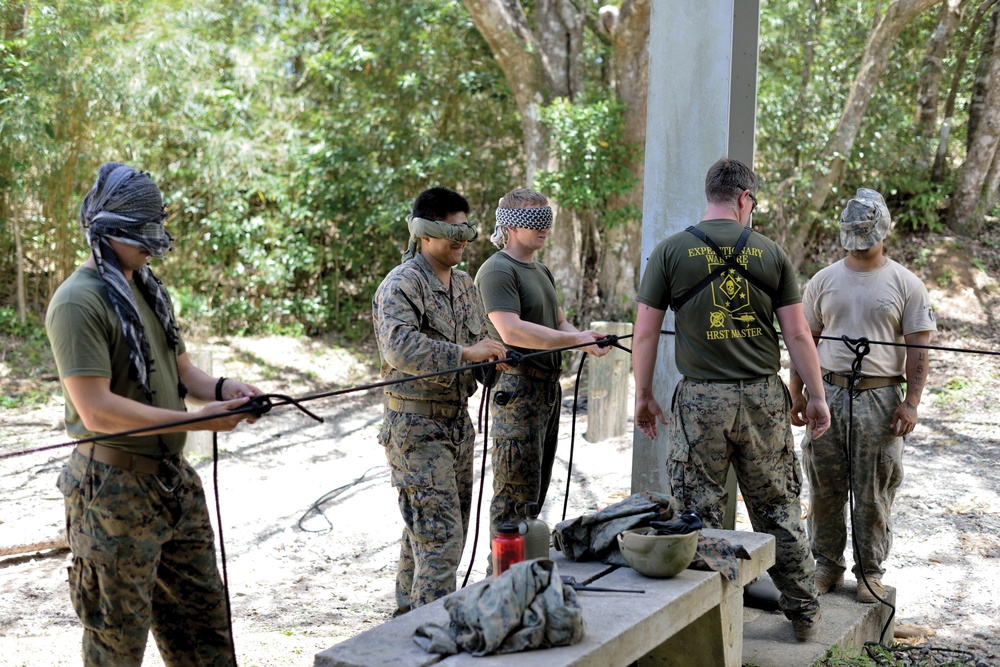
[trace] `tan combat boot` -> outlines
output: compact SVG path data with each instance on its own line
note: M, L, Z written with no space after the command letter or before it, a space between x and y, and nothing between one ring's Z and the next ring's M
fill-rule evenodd
M867 580L871 590L870 592L863 581L859 579L856 595L857 602L869 604L879 602L879 598L884 598L884 588L881 583L880 579L873 576L867 576Z
M816 570L814 580L817 591L817 594L821 595L829 592L844 584L844 573L823 566L819 566Z

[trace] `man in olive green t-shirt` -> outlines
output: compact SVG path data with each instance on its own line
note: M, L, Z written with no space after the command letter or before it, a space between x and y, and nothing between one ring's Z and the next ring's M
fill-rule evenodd
M502 341L508 348L526 354L544 350L591 343L604 338L605 334L592 330L580 331L568 321L558 303L553 276L547 267L535 260L535 254L544 246L552 226L552 212L544 195L527 189L517 189L506 194L500 201L496 213L498 224L490 240L500 249L481 266L474 279L489 319L487 325L492 338ZM504 523L517 523L523 515L526 502L537 502L540 511L546 497L556 453L561 392L558 380L561 370L561 352L529 357L516 366L503 368L493 389L492 422L490 433L493 437L492 464L494 479L494 495L490 508L491 536ZM592 344L581 349L591 355L602 356L611 349Z
M677 367L684 376L674 393L669 434L667 473L675 511L695 510L709 528L720 528L727 499L726 478L732 462L755 530L776 536L776 564L769 572L780 593L779 607L792 622L796 639L805 640L818 633L819 603L812 580L815 568L800 517L798 466L790 426L790 406L787 391L779 376L778 337L772 320L777 317L785 343L811 392L807 415L819 433L830 425L817 356L802 310L795 274L788 258L777 244L748 228L756 202L757 176L738 160L721 159L708 170L705 191L708 205L702 222L659 243L650 256L641 281L632 355L636 389L635 420L638 430L655 439L658 422L667 423L653 392L652 383L662 322L667 308L675 309Z
M151 630L165 664L236 665L224 591L216 562L214 537L200 477L180 454L189 430L230 431L251 414L231 412L262 392L251 385L225 378L212 378L191 363L177 329L167 291L146 265L149 256L162 258L170 247L161 193L149 175L117 162L104 163L81 208L80 221L92 253L86 262L55 291L47 311L46 326L65 397L67 434L76 439L98 438L75 448L59 476L58 485L65 497L67 536L73 557L69 573L70 597L84 627L82 654L84 665L140 665ZM181 426L155 428L188 418L184 405L185 394L208 404L194 415L214 418ZM137 429L149 429L134 436L99 436Z

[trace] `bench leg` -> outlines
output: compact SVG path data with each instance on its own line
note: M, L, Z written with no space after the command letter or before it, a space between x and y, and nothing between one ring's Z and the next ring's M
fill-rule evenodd
M736 586L722 577L723 592L721 604L707 612L638 661L638 667L740 667L742 660L743 622L743 602L742 587Z

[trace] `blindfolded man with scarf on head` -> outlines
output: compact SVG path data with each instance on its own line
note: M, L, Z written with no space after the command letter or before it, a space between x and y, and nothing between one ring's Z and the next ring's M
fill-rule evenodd
M81 205L80 223L92 252L87 261L56 290L47 309L46 328L64 391L67 435L78 440L188 419L184 401L186 395L207 404L193 416L219 415L209 420L127 436L109 437L75 447L57 482L65 497L67 533L74 560L69 572L71 601L85 628L82 649L84 665L141 665L150 629L166 665L197 664L236 665L224 592L215 557L214 537L200 478L181 455L188 430L230 431L251 415L229 413L262 392L252 385L225 378L213 378L191 364L180 336L166 289L146 265L150 256L161 260L171 247L160 191L149 175L115 161L102 165L97 179Z
M457 569L465 546L471 508L475 430L466 403L478 387L473 371L468 370L388 386L384 388L386 408L379 439L385 450L404 523L396 582L397 616L442 597L456 590ZM462 259L466 244L479 236L467 219L469 204L461 194L447 188L437 187L423 191L416 199L407 221L411 239L402 263L386 275L373 298L373 323L380 353L382 379L393 380L457 368L463 365L506 357L505 347L486 337L485 316L470 275L454 268Z

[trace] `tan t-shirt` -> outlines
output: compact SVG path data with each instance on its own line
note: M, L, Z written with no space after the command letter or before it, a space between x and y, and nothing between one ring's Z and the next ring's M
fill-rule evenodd
M905 335L923 331L936 331L934 314L926 287L912 272L888 258L884 266L871 272L857 272L847 268L845 260L841 260L817 273L806 286L803 295L803 307L806 319L811 329L828 337L866 338L870 341L903 343ZM884 377L905 375L906 347L872 344L868 355L862 359L861 375ZM848 374L856 357L844 342L824 339L819 342L818 349L821 366L825 369Z

